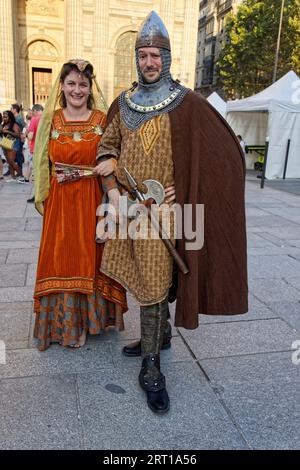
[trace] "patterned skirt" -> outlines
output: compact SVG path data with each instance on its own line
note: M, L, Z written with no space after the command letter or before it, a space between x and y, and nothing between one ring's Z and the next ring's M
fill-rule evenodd
M90 334L96 335L109 326L115 326L119 331L124 329L123 317L124 309L120 304L111 302L102 297L97 289L94 293L89 295L80 293L55 293L42 296L34 301L34 310L36 314L34 333L34 337L38 340L38 349L42 351L46 349L53 343L58 343L64 346L70 346L77 343L80 335L85 331Z

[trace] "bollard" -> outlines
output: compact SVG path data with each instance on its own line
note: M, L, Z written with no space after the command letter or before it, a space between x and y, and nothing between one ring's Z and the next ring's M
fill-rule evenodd
M289 138L288 140L286 152L284 168L283 177L284 180L286 177L286 173L288 161L289 151L290 147L290 143L291 139Z

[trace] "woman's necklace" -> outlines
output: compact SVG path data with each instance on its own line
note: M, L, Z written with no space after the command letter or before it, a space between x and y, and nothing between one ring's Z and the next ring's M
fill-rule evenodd
M93 127L83 131L67 132L60 131L57 129L53 129L51 132L51 138L52 140L56 140L60 143L62 144L66 144L70 141L60 141L58 140L60 136L67 136L71 137L73 141L78 142L82 140L87 142L93 140L98 136L103 134L103 128L99 125ZM91 138L84 138L85 134L93 134L95 135Z

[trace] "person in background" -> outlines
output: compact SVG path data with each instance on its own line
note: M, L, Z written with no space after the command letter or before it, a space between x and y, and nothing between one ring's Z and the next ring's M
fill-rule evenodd
M20 130L22 130L23 129L25 125L25 121L22 114L22 106L17 103L15 103L11 105L11 111L13 114L15 118L16 122L19 126Z
M3 114L3 121L2 126L0 132L0 136L4 137L5 136L9 138L14 139L14 143L13 148L9 149L2 148L6 159L9 166L10 175L6 181L8 182L15 181L15 171L17 174L17 178L23 177L20 168L15 161L17 150L19 148L20 134L20 129L18 125L12 112L6 109Z
M0 180L2 180L4 179L3 174L3 165L6 160L5 159L4 153L2 148L0 145ZM0 128L1 130L2 120L2 115L0 112ZM1 140L1 134L0 136L0 142Z
M10 109L13 114L18 125L21 133L25 125L25 121L22 114L22 106L17 103L15 103L11 105L11 109ZM18 147L15 160L18 165L20 169L22 175L22 166L24 162L23 154L22 150L23 146L22 138L18 142ZM21 177L17 179L18 184L19 183L25 183L24 178Z
M27 131L25 126L21 134L21 140L23 144L22 150L23 154L23 159L22 172L24 179L24 183L29 183L31 178L32 172L32 157L29 150L29 144L26 131Z
M33 114L33 112L31 108L28 108L25 118L26 120L26 127L28 127Z

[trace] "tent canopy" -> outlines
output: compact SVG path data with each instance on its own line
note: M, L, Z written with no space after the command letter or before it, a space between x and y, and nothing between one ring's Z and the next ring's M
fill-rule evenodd
M241 134L248 145L252 145L263 144L268 136L269 139L269 146L266 173L267 179L282 178L286 152L290 140L288 165L286 177L291 178L300 178L300 80L294 71L290 71L276 82L261 92L251 97L240 100L231 101L227 102L227 120L236 134ZM247 168L250 168L254 161L248 156Z
M277 81L262 91L253 96L244 99L231 101L227 101L227 112L236 111L265 111L280 110L294 112L300 112L300 80L294 71L290 71Z
M217 92L213 92L207 99L208 102L224 117L226 116L226 103L220 96Z

